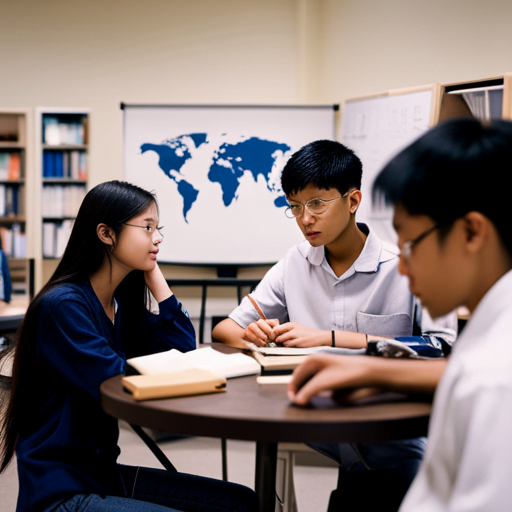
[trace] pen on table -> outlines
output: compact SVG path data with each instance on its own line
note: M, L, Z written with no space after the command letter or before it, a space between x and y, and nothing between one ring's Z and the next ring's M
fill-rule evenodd
M251 302L260 316L263 320L266 320L266 316L265 315L256 302L251 296L252 295L248 294L247 297ZM268 344L270 346L275 346L275 343L271 341L269 341Z

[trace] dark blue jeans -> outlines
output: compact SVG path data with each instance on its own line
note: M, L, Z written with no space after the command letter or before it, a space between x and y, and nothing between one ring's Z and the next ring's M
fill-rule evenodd
M258 508L258 502L256 494L250 489L241 485L193 475L150 468L126 466L119 465L125 487L126 497L111 496L103 497L93 494L77 494L56 508L54 512L210 512L256 512Z
M332 492L329 503L328 512L351 512L367 510L377 510L381 512L396 512L402 500L417 472L421 463L426 445L426 439L422 438L394 441L367 443L307 443L312 447L340 463L337 488Z

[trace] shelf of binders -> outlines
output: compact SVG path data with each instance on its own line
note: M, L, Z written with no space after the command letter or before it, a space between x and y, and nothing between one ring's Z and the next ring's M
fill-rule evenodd
M37 123L40 130L38 152L40 173L41 255L44 260L58 260L62 255L68 240L79 207L87 191L89 162L89 109L37 109L38 117ZM35 284L41 286L48 276L42 276L42 281Z
M490 78L447 84L442 84L439 121L455 117L473 117L481 120L512 119L512 74L508 73L504 75Z

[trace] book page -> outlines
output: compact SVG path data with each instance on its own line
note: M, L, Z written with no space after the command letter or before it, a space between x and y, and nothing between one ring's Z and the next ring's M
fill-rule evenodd
M250 350L268 356L305 356L316 353L322 352L343 355L349 355L364 354L367 349L353 349L337 347L332 347L322 346L301 348L280 346L272 347L267 346L263 347L260 347L250 342L245 342Z
M192 368L208 370L224 377L228 378L246 375L254 375L260 373L260 365L251 357L242 353L226 354L213 349L211 346L190 351L186 353L182 353L175 349L156 354L153 354L130 359L127 362L141 374L150 374L167 373Z

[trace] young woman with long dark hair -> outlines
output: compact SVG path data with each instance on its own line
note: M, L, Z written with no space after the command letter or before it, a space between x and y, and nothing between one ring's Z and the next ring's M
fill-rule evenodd
M79 211L65 252L54 274L30 304L14 344L12 378L2 400L0 473L4 470L16 453L19 479L18 512L33 511L138 511L251 511L256 509L256 498L254 492L243 486L196 476L117 464L119 431L117 420L104 413L100 404L99 385L108 378L124 373L127 358L175 348L183 352L195 349L195 333L186 311L170 290L157 264L157 256L163 237L156 200L153 194L125 182L112 181L95 186L86 196ZM150 311L151 299L158 304L157 313ZM12 351L3 351L0 358L7 358Z

